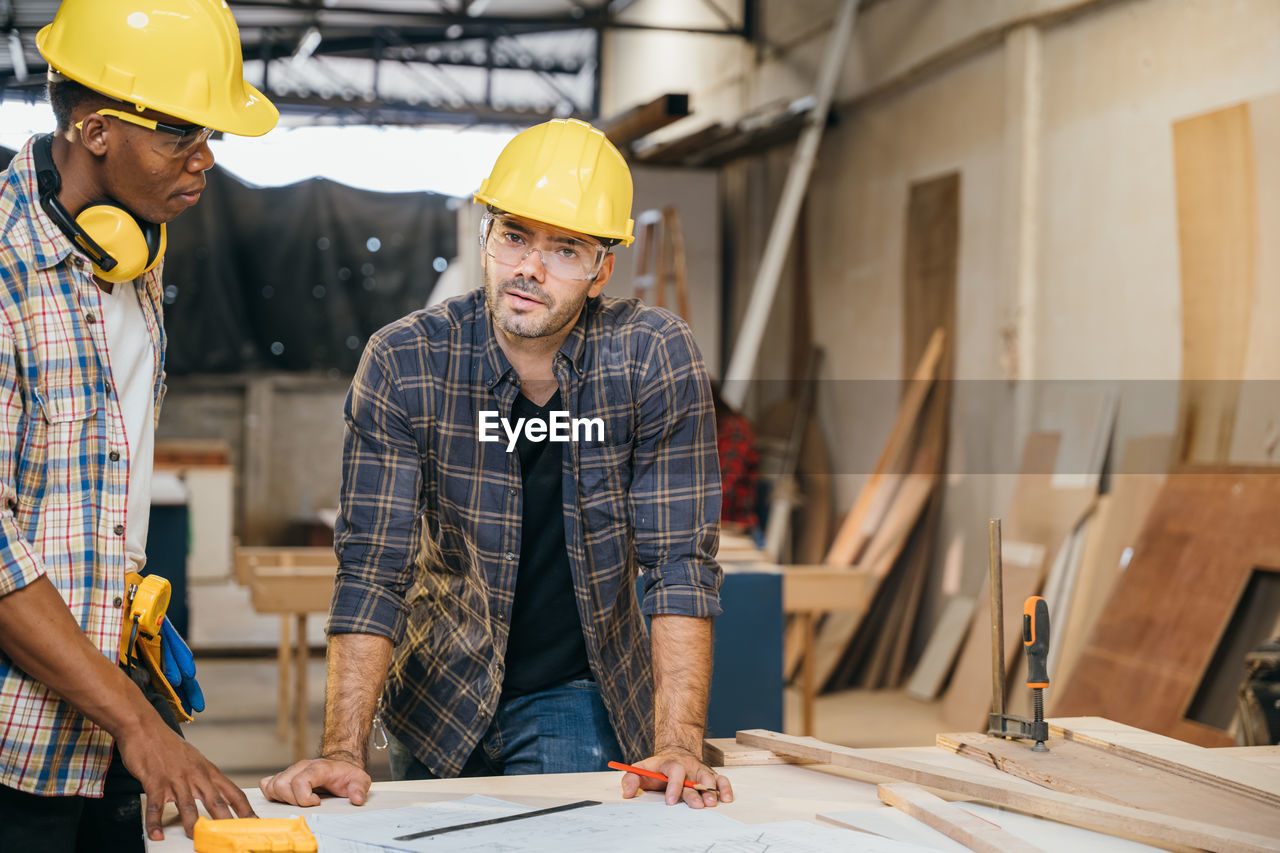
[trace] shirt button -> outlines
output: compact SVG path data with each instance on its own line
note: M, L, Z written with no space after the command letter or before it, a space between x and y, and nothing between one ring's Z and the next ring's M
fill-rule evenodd
M509 489L509 493L511 496L515 496L518 490L514 487L510 487Z
M114 531L115 535L119 536L123 536L125 532L125 528L123 524L119 524L114 527Z
M120 457L119 452L115 451L111 451L109 454L109 460L113 462L119 461Z
M504 558L508 561L511 561L515 559L515 556L513 552L507 552Z
M121 596L116 596L113 601L113 605L115 608L119 608L122 606L123 600Z
M87 312L85 315L85 319L87 323L92 324L96 323L97 319L96 315L92 312Z

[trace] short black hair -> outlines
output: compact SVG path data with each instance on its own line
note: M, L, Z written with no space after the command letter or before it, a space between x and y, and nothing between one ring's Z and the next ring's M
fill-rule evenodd
M73 123L73 112L83 104L90 103L96 106L105 106L114 103L113 99L65 77L51 78L47 82L47 95L57 122L57 130L64 133L70 129Z

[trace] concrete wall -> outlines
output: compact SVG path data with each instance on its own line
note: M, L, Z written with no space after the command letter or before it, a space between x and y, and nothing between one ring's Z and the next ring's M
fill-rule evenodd
M234 533L244 545L304 544L304 526L317 520L317 511L337 507L341 479L342 407L349 381L342 378L285 374L172 377L156 439L220 439L231 444L231 465L236 473L233 515Z
M815 341L827 349L827 380L896 380L902 374L902 266L908 185L950 170L962 175L955 376L968 382L954 400L951 469L942 544L968 532L963 587L976 589L985 565L985 517L1005 511L1022 437L1028 429L1051 427L1084 389L1076 383L1026 380L1150 380L1123 383L1116 448L1130 435L1175 431L1181 356L1180 281L1171 124L1179 119L1280 91L1280 4L1270 0L981 0L881 0L864 4L837 91L840 124L825 135L808 196ZM609 115L668 91L689 91L694 115L661 131L663 137L681 136L715 120L729 122L766 103L796 99L811 92L837 0L763 0L760 45L731 38L628 31L611 34L606 44L605 111ZM788 165L788 148L724 168L725 238L732 240L727 338L731 343ZM836 382L820 404L821 423L832 454L838 510L848 509L893 420L891 408L859 405L860 395ZM786 278L759 365L761 377L782 376L790 324ZM722 23L677 0L644 0L627 9L633 20L711 26ZM937 609L935 594L926 603L925 623Z

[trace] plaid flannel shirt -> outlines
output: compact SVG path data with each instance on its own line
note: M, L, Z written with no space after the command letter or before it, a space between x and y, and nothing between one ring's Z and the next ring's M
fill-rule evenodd
M113 661L117 657L126 571L125 542L129 456L124 420L112 381L99 294L89 263L40 208L30 140L0 176L0 559L0 597L17 591L44 575L51 580L92 643ZM113 739L0 653L0 784L37 794L100 796ZM161 273L159 267L135 281L155 355L155 414L158 418L164 387Z
M522 489L518 455L501 442L478 441L481 411L510 416L520 382L494 337L482 288L389 325L370 339L347 399L343 483L336 539L339 567L328 631L384 634L397 644L381 711L388 726L435 774L455 777L488 726L498 703L521 545ZM705 368L688 326L668 312L625 300L592 298L554 360L554 374L570 418L602 418L606 430L564 445L563 506L566 543L590 664L628 761L652 754L654 679L643 614L718 615L721 571L715 559L721 498L713 407ZM643 573L644 605L636 597L637 571Z

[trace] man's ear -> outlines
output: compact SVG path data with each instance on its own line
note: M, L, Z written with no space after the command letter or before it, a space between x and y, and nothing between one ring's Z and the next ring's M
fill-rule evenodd
M91 112L79 119L79 141L88 151L96 156L102 156L106 154L108 146L107 142L110 131L108 123L104 117L95 112Z
M609 252L602 263L600 270L593 282L588 292L589 297L596 297L602 292L613 272L616 260L616 256L611 252Z

